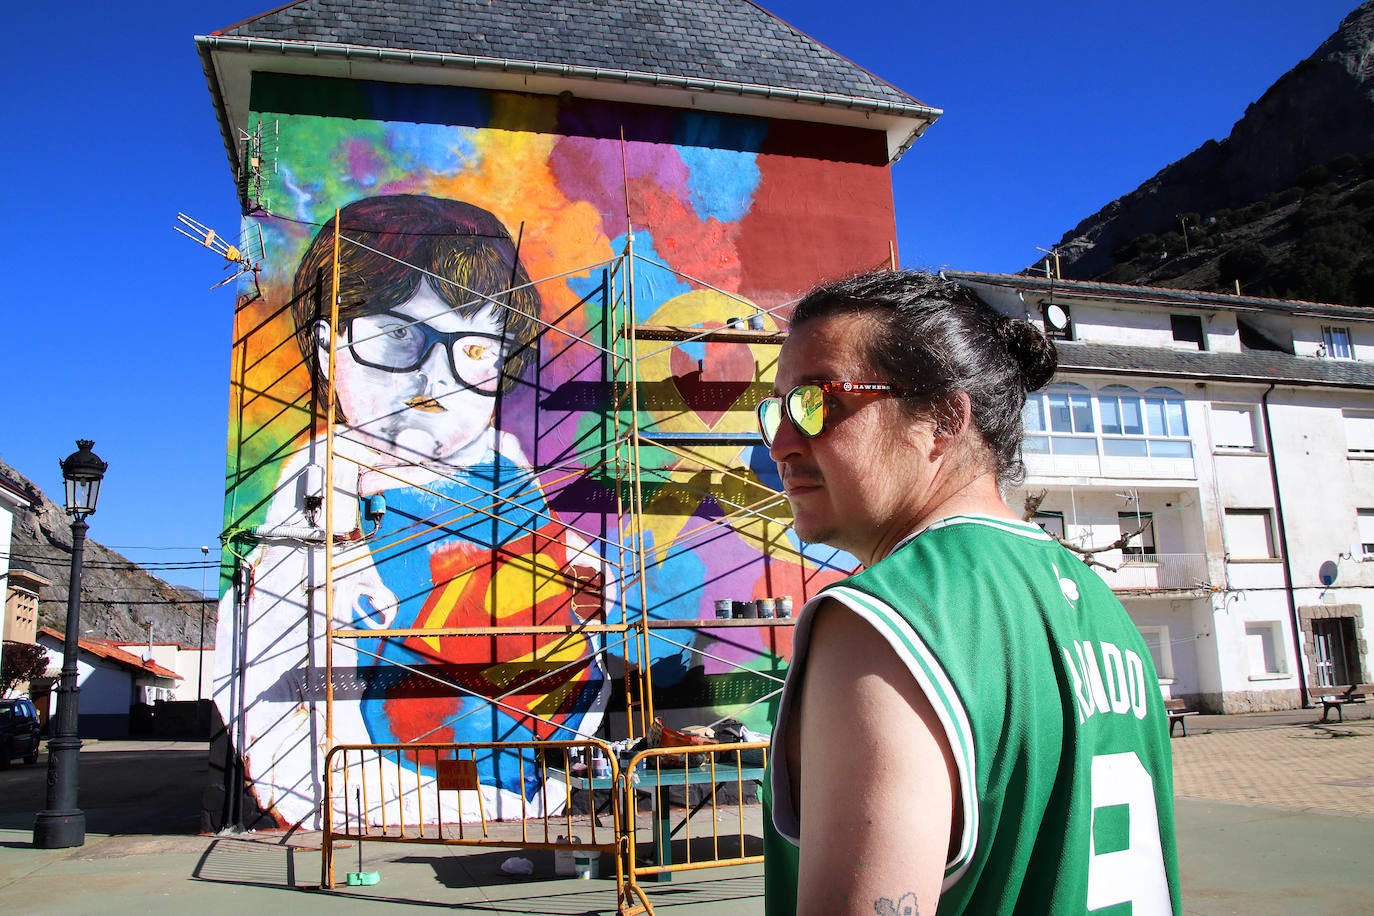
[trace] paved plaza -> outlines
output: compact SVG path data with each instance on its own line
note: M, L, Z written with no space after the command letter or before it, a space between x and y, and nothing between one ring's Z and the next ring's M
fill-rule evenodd
M70 851L32 849L33 814L42 807L45 767L16 767L0 774L0 912L21 914L113 913L166 914L278 911L330 913L437 907L471 916L511 914L607 914L615 912L615 881L560 878L553 874L552 853L368 843L362 848L363 870L381 873L378 885L319 893L319 836L311 833L197 836L199 800L208 772L203 744L93 741L82 750L82 804L88 819L87 843ZM1193 916L1374 913L1374 723L1365 707L1349 709L1346 723L1322 723L1314 710L1189 719L1189 735L1172 740L1185 911ZM761 867L751 866L677 874L670 883L647 883L654 910L664 916L759 916L763 913ZM533 877L502 875L501 864L514 855L526 855L536 864ZM356 847L340 852L339 875L359 868ZM757 806L747 806L746 817L758 819Z
M1188 737L1172 740L1176 797L1279 807L1314 813L1374 816L1374 723L1367 712L1354 712L1343 722L1320 723L1318 715L1307 710L1303 715L1304 723L1215 730L1207 725L1210 720L1235 717L1195 717Z

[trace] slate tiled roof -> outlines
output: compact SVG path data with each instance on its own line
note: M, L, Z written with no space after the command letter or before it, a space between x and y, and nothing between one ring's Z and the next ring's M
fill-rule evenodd
M1374 320L1374 310L1366 307L1232 295L1228 293L1129 285L1034 276L955 271L942 271L943 276L960 283L979 283L1047 295L1052 291L1070 298L1096 299L1239 311L1261 310L1313 316L1317 315L1367 320Z
M1374 388L1374 363L1344 359L1330 359L1273 352L1228 352L1177 350L1169 348L1074 342L1058 342L1059 374L1075 371L1150 376L1183 380L1221 380L1233 382L1350 388Z
M213 33L217 37L377 48L393 51L461 55L500 61L536 62L588 70L602 70L787 89L885 103L898 109L929 109L924 104L747 0L454 0L301 0Z
M1059 372L1111 373L1191 380L1218 380L1264 384L1305 385L1353 388L1374 388L1374 362L1292 355L1274 351L1219 352L1094 342L1058 341ZM956 282L1023 292L1029 296L1048 296L1053 292L1066 300L1085 299L1171 308L1211 309L1374 320L1374 310L1329 304L1228 295L1220 293L991 273L943 271L941 275Z

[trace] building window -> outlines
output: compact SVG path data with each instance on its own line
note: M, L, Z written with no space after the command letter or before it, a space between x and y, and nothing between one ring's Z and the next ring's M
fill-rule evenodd
M1357 509L1358 534L1361 552L1360 560L1374 560L1374 509Z
M1082 385L1066 383L1029 396L1023 414L1025 432L1024 451L1029 454L1052 454L1062 456L1098 456L1138 458L1192 458L1183 394L1173 389L1158 387L1141 393L1125 385L1107 385L1095 396ZM1101 419L1101 434L1095 428L1095 408Z
M1282 675L1287 673L1286 657L1283 650L1282 625L1279 621L1267 621L1246 623L1245 643L1251 676Z
M1343 417L1348 453L1353 456L1364 457L1374 457L1374 413L1355 411L1343 411Z
M1295 351L1291 329L1285 326L1279 326L1271 320L1263 320L1256 317L1245 317L1236 315L1238 334L1242 352L1279 352L1294 355Z
M1355 644L1354 618L1349 617L1312 619L1313 655L1313 664L1315 671L1315 685L1319 687L1330 687L1354 683L1352 672L1352 656L1349 651ZM1354 674L1359 674L1358 661L1354 660Z
M1193 315L1170 315L1170 320L1173 339L1176 343L1183 345L1188 348L1202 350L1206 349L1201 316Z
M1270 510L1266 509L1225 509L1224 516L1229 559L1277 559Z
M1183 397L1178 391L1163 387L1148 389L1145 398L1146 432L1149 437L1151 457L1183 458L1193 456L1189 439Z
M1348 328L1337 326L1323 326L1322 331L1324 355L1330 358L1347 359L1354 359L1353 349Z
M1065 539L1064 513L1055 511L1036 511L1031 520L1047 533L1061 540Z
M1152 512L1118 512L1119 527L1122 534L1139 531L1122 550L1125 559L1147 562L1156 562L1157 558Z
M1210 409L1212 424L1212 433L1214 445L1216 449L1256 452L1262 451L1258 444L1259 416L1258 412L1253 406L1243 405L1225 405L1213 404Z
M1179 392L1168 388L1152 388L1143 395L1124 385L1104 386L1099 396L1099 405L1102 418L1103 454L1114 457L1187 458L1192 457L1192 447L1189 439L1183 397Z
M1133 389L1123 385L1108 385L1103 388L1099 397L1103 433L1111 435L1128 435L1143 436L1145 430L1141 396Z
M1091 394L1084 386L1073 384L1055 385L1043 393L1028 398L1023 414L1026 433L1024 451L1035 453L1065 455L1096 455L1097 449Z
M1173 680L1174 674L1168 626L1138 626L1150 653L1159 680Z

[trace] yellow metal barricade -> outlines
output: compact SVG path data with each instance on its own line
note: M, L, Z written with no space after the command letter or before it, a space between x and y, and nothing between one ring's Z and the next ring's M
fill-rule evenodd
M334 859L336 843L361 841L579 851L610 854L615 866L618 909L629 909L628 893L643 893L629 888L624 869L626 840L622 817L623 785L612 747L600 740L536 741L338 745L326 755L321 887L335 888ZM538 785L532 796L519 792L515 810L502 810L497 821L482 794L496 791L479 783L478 763L502 754L502 765L515 767L519 785ZM587 789L588 814L573 813L573 792ZM608 801L610 823L606 825L597 809L597 790L603 790ZM595 773L592 763L605 760L605 773ZM583 766L569 766L576 758Z
M321 887L335 888L334 860L336 843L361 841L579 851L610 855L615 867L618 914L654 913L640 878L667 880L676 872L763 862L761 810L753 802L766 770L768 741L651 749L638 752L621 766L609 744L593 738L569 741L551 741L337 745L326 757ZM493 819L478 781L478 763L498 752L515 761L521 786L533 779L540 787L530 798L520 792L518 809ZM573 812L575 792L586 792L587 813ZM604 824L598 808L599 793L605 793L610 823ZM606 761L603 772L590 764L598 758Z
M621 893L621 915L655 912L639 879L670 880L673 872L762 863L762 813L755 793L766 772L769 742L748 742L698 746L646 749L634 755L620 771L625 795L626 864L627 885L637 902L633 903L629 894Z

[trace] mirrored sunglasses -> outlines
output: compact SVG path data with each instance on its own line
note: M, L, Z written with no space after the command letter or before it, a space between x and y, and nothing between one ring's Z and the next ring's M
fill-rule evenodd
M880 383L832 380L799 385L783 396L773 396L763 399L756 409L760 432L766 446L771 447L785 416L802 437L817 438L826 428L826 396L836 392L860 395L900 397L911 395L913 390Z

